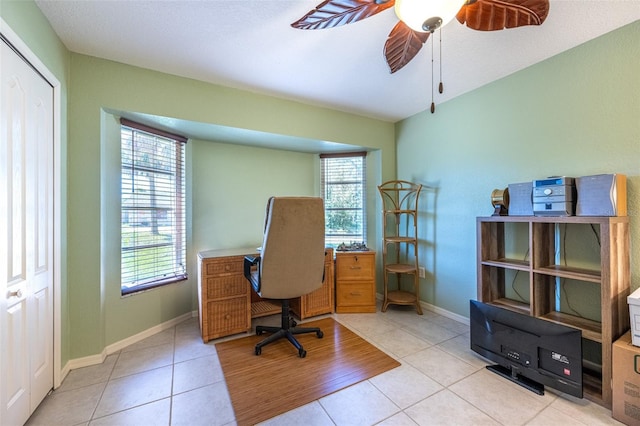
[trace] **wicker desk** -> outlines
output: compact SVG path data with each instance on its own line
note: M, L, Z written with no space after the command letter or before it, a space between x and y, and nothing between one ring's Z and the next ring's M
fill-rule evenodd
M256 248L240 248L202 251L198 255L198 286L199 320L202 337L204 342L220 337L250 331L252 318L280 313L281 309L279 303L266 299L262 299L254 292L243 274L245 255L257 255ZM325 279L322 287L310 294L291 300L291 308L296 315L302 319L312 316L334 312L333 249L327 249L325 256Z

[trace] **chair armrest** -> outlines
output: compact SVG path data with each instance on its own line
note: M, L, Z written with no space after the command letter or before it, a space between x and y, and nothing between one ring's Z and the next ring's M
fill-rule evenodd
M258 256L245 256L244 261L244 275L248 281L249 281L256 292L260 292L261 282L259 271L258 273L252 273L252 268L260 263L262 257Z

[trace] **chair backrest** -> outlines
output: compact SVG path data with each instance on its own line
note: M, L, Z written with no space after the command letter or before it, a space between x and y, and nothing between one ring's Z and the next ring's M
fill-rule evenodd
M325 229L323 199L316 197L271 197L268 204L260 266L261 283L260 296L265 298L286 299L297 297L310 293L322 286L324 267Z

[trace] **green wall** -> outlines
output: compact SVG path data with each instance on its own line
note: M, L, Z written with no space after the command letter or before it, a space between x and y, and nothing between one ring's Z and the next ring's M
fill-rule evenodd
M270 196L288 196L292 195L311 196L318 195L316 188L316 181L313 171L318 160L318 155L195 140L192 144L192 151L199 153L192 161L193 181L198 184L192 186L192 204L194 215L192 219L192 225L194 232L192 245L195 252L214 248L257 247L261 245L266 202Z
M492 215L490 196L493 189L555 175L582 176L604 173L626 173L628 181L628 207L631 224L632 290L640 286L640 224L637 217L640 203L640 33L639 21L438 106L436 113L423 112L396 124L398 178L416 181L429 186L422 200L421 245L421 262L431 274L421 282L421 298L429 303L468 317L468 300L476 297L476 238L475 217Z
M236 146L214 141L191 140L187 145L188 180L187 184L189 281L122 298L119 292L119 150L118 117L106 111L128 111L306 138L356 145L381 152L382 159L378 168L377 181L395 176L394 124L227 88L72 53L71 58L72 75L69 106L68 203L68 260L69 311L71 357L76 358L99 353L107 346L186 313L197 310L196 277L196 257L199 250L259 244L266 200L271 195L317 195L318 155L256 147ZM370 222L375 223L374 212Z

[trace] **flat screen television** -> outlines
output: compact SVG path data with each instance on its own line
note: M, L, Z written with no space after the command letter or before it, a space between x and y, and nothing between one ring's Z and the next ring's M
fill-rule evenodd
M487 366L488 369L532 391L542 395L546 386L577 397L583 398L582 351L582 332L578 329L537 318L485 303L470 300L470 344L472 350L497 364Z

